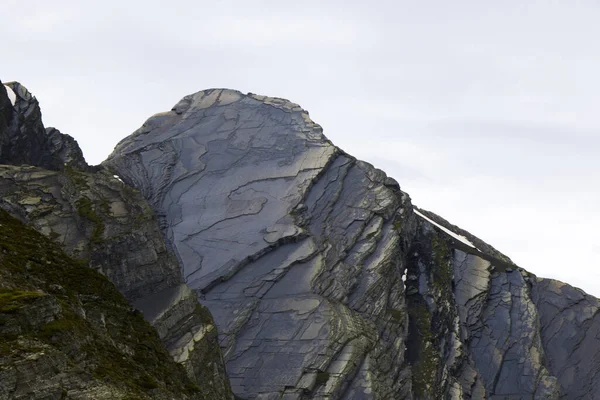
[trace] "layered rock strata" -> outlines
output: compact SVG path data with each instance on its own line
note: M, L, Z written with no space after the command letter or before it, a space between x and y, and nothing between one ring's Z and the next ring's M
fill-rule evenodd
M250 399L412 399L467 398L518 399L593 398L597 371L593 361L600 344L594 334L597 301L573 288L535 277L513 264L511 260L481 240L430 212L416 209L395 181L370 165L355 159L330 143L304 109L286 100L215 88L187 96L167 112L153 116L138 130L119 143L103 166L119 174L125 182L139 189L156 211L167 239L183 264L185 280L214 315L232 386L236 395ZM583 366L590 369L583 380L573 378ZM558 350L563 339L572 351ZM567 333L559 333L563 323L570 327ZM594 351L580 351L580 342Z
M180 390L181 397L232 398L220 358L222 350L233 392L242 399L594 399L599 389L599 300L569 285L531 275L484 241L430 212L416 208L395 181L369 164L355 159L330 143L303 108L286 100L220 89L207 90L185 97L170 111L152 116L140 129L117 145L102 169L83 166L77 145L52 129L42 133L34 115L40 115L36 100L20 85L11 83L0 95L0 153L4 166L0 167L0 207L26 222L94 269L108 277L152 325L164 344L159 345L198 386ZM9 302L0 303L9 312L25 313L33 319L5 318L4 331L34 325L35 339L46 346L38 331L60 312L53 304L55 285L40 287L15 282L16 272L1 268L7 283L0 290L13 291ZM168 379L188 380L172 370L164 376L149 370L153 388L141 388L144 376L109 387L86 377L104 394L138 390L141 397L171 398ZM8 364L5 348L0 347L0 374L8 375L11 389L0 387L0 393L26 393L23 384L12 385L14 375L22 374L27 352L11 352ZM72 382L86 386L62 365L46 369L39 369L53 391L65 376ZM156 343L133 335L129 338L144 343ZM0 243L15 245L9 234ZM9 340L23 341L23 332ZM59 336L55 344L65 345L64 337ZM29 386L33 377L22 375ZM23 284L23 297L15 292Z
M0 207L32 226L58 244L72 256L83 261L86 265L109 278L121 293L142 312L157 330L172 358L183 366L192 382L198 386L202 395L208 398L228 399L232 397L217 343L215 324L209 312L199 304L183 281L177 259L167 249L152 209L137 191L126 185L116 176L97 168L95 174L87 165L76 142L50 127L45 137L43 152L53 155L61 162L59 171L49 170L44 157L38 157L33 149L26 161L39 166L20 165L22 160L9 157L11 153L6 151L3 162L14 165L0 165ZM28 110L40 110L35 99L19 84L13 83L10 87L16 90L12 120L16 125L15 131L21 132L16 143L36 142L40 130L25 129L23 124L27 119L18 105L27 99ZM30 125L44 129L40 119L36 122L32 119Z

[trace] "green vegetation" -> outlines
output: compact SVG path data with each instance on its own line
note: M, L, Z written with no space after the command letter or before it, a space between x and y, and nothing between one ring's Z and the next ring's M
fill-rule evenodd
M94 223L94 228L92 232L91 239L91 243L98 243L102 241L105 228L104 220L96 213L95 208L90 199L86 197L81 197L76 203L78 214L83 217Z
M64 167L64 171L74 184L79 191L89 189L89 185L87 179L86 173L75 168L72 166L68 165Z
M433 393L436 381L436 376L437 366L440 362L439 357L433 346L433 335L431 331L431 321L432 317L425 303L420 303L408 308L410 317L419 338L418 343L418 359L413 363L412 370L413 368L412 380L414 392L418 398L437 398Z
M94 380L117 387L130 394L132 399L143 399L151 397L158 393L170 393L176 397L193 394L198 396L199 388L190 381L182 367L174 362L166 351L155 330L143 319L142 315L131 307L110 281L81 262L71 258L49 239L9 215L4 210L0 210L0 284L4 287L0 291L0 370L14 363L22 363L25 355L44 349L44 353L67 358L68 364L79 375L82 370ZM61 308L51 323L31 324L32 314L29 307L41 296L52 296ZM18 325L19 333L9 332L2 329L7 321ZM83 201L80 208L87 212L91 210L89 203Z
M200 319L204 325L214 324L214 320L208 308L200 304L197 304L195 308L195 313L200 316Z
M387 311L395 322L400 323L404 323L405 319L405 312L401 309L397 309L387 308Z
M436 288L443 292L451 290L451 285L453 278L452 251L451 250L446 242L436 234L434 234L431 241L432 251L432 261L433 283Z
M422 296L416 296L409 299L408 310L410 323L409 330L409 340L412 346L411 362L413 371L412 380L414 393L416 398L441 398L442 394L439 385L441 377L437 375L442 357L442 352L447 351L441 347L442 338L451 330L456 311L451 305L454 304L452 282L454 277L453 256L453 244L449 244L443 235L433 231L423 241L421 250L424 255L425 269L421 272L427 274L431 289L428 294L434 305L431 308Z
M402 224L401 217L400 215L396 214L393 221L393 226L396 231L400 232L402 228Z
M14 290L6 289L0 289L0 312L7 313L18 309L24 305L29 303L33 300L39 297L44 295L44 293L33 291Z
M330 373L323 371L319 371L317 372L316 381L316 387L318 387L326 384L330 377Z

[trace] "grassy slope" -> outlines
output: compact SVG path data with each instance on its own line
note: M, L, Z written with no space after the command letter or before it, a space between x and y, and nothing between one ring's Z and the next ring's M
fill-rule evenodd
M200 398L199 389L191 383L181 367L172 361L153 328L145 321L140 313L130 307L126 300L106 278L66 255L57 245L0 209L0 371L21 362L41 348L50 349L58 354L66 356L68 368L92 383L115 387L120 392L127 393L126 397L143 399L149 397ZM40 309L40 300L50 300L58 311L40 323L32 322L33 313Z

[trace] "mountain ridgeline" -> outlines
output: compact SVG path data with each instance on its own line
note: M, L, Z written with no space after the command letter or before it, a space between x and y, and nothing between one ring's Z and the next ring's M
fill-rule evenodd
M600 399L600 300L561 282L536 277L481 240L432 213L415 207L394 178L334 146L302 107L287 100L222 89L205 90L185 97L169 111L152 116L135 132L121 141L101 166L88 166L75 140L53 128L44 128L38 101L21 85L13 81L0 88L0 399L246 399L251 400L366 399Z

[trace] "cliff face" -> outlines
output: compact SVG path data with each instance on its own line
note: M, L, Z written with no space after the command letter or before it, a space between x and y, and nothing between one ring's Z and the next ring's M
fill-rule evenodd
M132 305L143 312L144 316L155 328L161 341L157 350L167 354L187 372L187 378L174 393L185 393L184 386L198 388L190 394L193 398L217 398L228 399L232 397L218 346L215 325L210 313L198 303L194 294L183 282L178 261L165 244L152 209L139 193L102 168L88 168L75 141L53 129L45 130L39 116L39 107L32 95L19 97L19 93L29 93L20 85L15 83L10 86L16 91L12 113L10 130L19 134L10 137L9 144L2 147L3 163L13 165L0 165L0 208L30 225L63 249L72 257L81 261L80 268L90 268L106 276ZM14 387L0 392L9 396L0 398L17 398L27 385L27 381L16 380ZM127 392L107 393L108 398L122 398ZM16 158L11 156L15 142L22 153ZM135 334L125 326L118 326L122 333ZM54 371L69 377L71 372L59 368ZM116 377L112 377L116 386L123 384ZM37 111L31 116L23 115L28 110ZM149 367L151 371L160 365L162 361ZM70 397L76 398L79 394L76 390ZM48 164L48 160L55 160L56 164ZM27 398L39 398L30 393ZM8 97L0 94L0 101ZM21 165L23 160L32 165ZM150 396L161 396L151 391ZM98 313L106 311L100 306ZM47 324L54 320L50 315ZM2 269L8 267L2 262ZM120 324L116 318L113 324Z
M85 398L232 399L232 392L245 399L596 399L600 390L600 339L599 300L563 283L535 277L485 242L434 214L413 206L409 196L385 173L335 147L301 107L288 101L229 90L207 90L185 97L170 111L152 116L140 129L119 143L103 166L88 167L74 139L42 124L38 102L22 85L0 85L0 339L0 399Z
M63 134L51 127L47 133L41 118L41 111L37 99L23 86L17 82L10 82L3 85L0 83L0 136L0 164L27 165L33 165L52 170L59 170L68 165L85 170L88 166L77 143L71 136Z
M230 380L235 394L250 399L406 399L471 398L516 399L595 398L598 368L594 362L600 343L596 337L597 300L567 285L538 278L513 264L510 259L479 239L431 213L416 209L396 182L369 164L356 160L330 143L302 108L286 100L224 90L208 90L185 97L170 111L152 116L139 130L119 143L104 166L120 175L125 182L139 189L159 215L161 227L182 264L186 281L215 316Z

